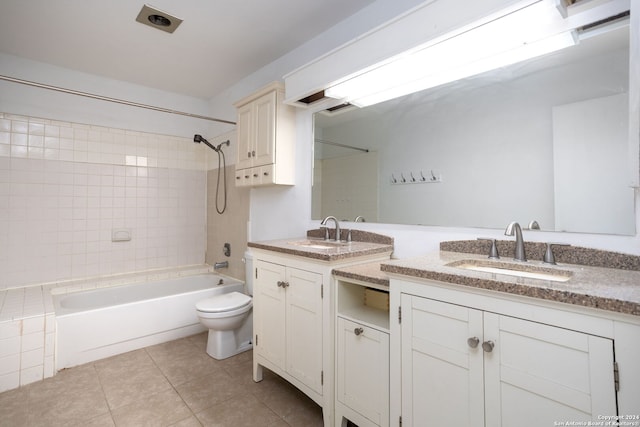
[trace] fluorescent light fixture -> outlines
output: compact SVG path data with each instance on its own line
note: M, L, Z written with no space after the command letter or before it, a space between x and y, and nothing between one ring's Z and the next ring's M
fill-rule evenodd
M366 106L446 83L549 53L576 44L578 40L573 31L548 36L550 29L562 19L553 2L540 1L531 5L466 32L433 45L399 57L372 70L340 83L325 90L327 96L344 100L359 106Z

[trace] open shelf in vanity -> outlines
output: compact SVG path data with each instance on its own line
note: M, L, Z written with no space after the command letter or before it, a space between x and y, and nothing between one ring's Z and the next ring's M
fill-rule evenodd
M389 331L389 294L388 287L354 280L353 279L337 279L337 316L387 332Z

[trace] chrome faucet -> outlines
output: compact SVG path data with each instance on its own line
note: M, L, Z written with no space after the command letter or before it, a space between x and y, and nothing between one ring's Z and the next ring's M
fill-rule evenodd
M524 243L521 226L516 222L511 222L507 227L504 234L508 236L514 236L514 233L516 238L514 256L514 260L525 262L527 261L525 251Z
M360 215L358 215L354 220L354 222L366 222L364 217Z
M323 219L320 225L325 226L326 229L326 225L329 220L333 220L335 224L335 228L336 232L335 238L336 242L341 240L340 232L340 228L339 221L333 216L327 216L327 217ZM328 237L328 233L326 233L325 236Z

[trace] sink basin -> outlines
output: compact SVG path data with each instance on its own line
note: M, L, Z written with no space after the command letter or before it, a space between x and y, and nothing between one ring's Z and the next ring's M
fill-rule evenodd
M300 240L298 241L294 241L286 242L291 245L298 246L313 249L333 249L341 247L348 245L348 243L346 242L325 241L321 240Z
M446 265L448 266L467 270L507 275L524 278L561 282L565 282L571 279L572 272L564 270L548 268L532 265L520 265L486 261L474 260L461 260Z

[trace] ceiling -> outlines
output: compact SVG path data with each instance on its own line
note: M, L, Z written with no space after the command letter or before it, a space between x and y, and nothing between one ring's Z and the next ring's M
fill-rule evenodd
M0 4L0 52L79 71L190 96L208 99L247 76L328 29L369 4L375 0L198 0L153 0L149 5L184 20L173 35L139 23L135 20L145 0L2 0Z

